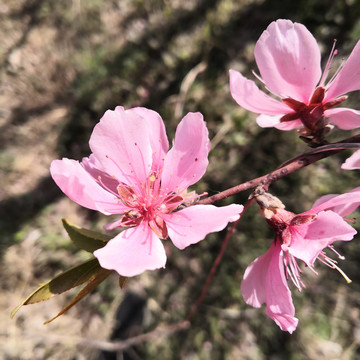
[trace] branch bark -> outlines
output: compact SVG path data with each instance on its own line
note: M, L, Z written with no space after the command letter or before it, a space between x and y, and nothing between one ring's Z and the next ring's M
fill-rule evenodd
M327 144L305 152L291 159L284 163L277 169L268 174L262 176L238 185L219 193L201 200L196 204L211 204L236 194L256 187L260 185L264 186L268 186L272 183L311 164L320 160L338 153L346 149L360 149L360 134L354 136L335 143Z

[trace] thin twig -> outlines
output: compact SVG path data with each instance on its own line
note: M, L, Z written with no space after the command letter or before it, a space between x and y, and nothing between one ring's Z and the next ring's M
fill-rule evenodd
M113 342L92 340L90 339L82 339L87 344L102 350L109 351L122 351L132 346L140 344L146 341L155 339L168 337L175 333L179 331L188 329L190 326L190 321L184 321L182 322L165 326L161 328L158 327L151 331L147 333L132 337L126 340Z
M90 347L106 351L116 352L119 351L123 351L133 346L138 345L142 343L150 340L169 337L175 333L179 331L185 330L190 327L190 321L184 321L175 324L158 327L151 331L147 333L132 337L122 341L117 341L111 342L103 340L99 340L84 338L78 338L63 336L45 335L33 334L33 333L28 336L35 337L41 336L46 337L47 341L55 343L62 343L67 340L71 341L75 341L77 345L84 344Z
M277 169L268 174L251 180L228 189L224 191L204 199L200 200L197 204L211 204L236 194L256 187L260 185L267 186L276 181L313 163L347 149L360 149L360 134L352 137L333 144L328 144L305 152L291 159L283 164Z

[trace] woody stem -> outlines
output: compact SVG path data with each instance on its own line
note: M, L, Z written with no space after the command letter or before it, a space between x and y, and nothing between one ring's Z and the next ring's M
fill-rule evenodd
M211 204L236 194L256 187L260 185L264 186L268 186L274 182L315 162L338 153L346 149L360 149L360 134L354 136L335 143L327 144L305 152L287 161L274 171L262 176L238 185L219 193L199 201L195 204Z

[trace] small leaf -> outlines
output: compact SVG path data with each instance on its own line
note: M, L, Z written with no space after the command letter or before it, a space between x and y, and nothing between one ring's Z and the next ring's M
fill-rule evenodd
M80 301L87 295L92 291L111 274L112 270L108 270L104 269L101 268L100 270L88 283L76 296L70 303L59 312L56 316L49 320L44 323L44 325L45 325L51 322L63 314Z
M78 248L79 248L92 253L96 250L103 247L113 237L86 229L80 227L70 223L66 219L62 219L63 225L68 234L70 238Z
M19 305L11 312L11 318L13 318L17 311L24 305L32 304L38 302L47 300L51 297L55 295L59 294L84 283L90 279L95 275L103 270L100 266L98 261L95 257L62 273L42 285L32 293Z

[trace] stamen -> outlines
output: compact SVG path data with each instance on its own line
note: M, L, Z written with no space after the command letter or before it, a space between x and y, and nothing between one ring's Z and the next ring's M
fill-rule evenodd
M334 260L330 258L323 252L321 252L318 257L319 260L330 268L335 269L342 275L348 284L352 282L352 280L335 264L338 263Z
M302 281L300 275L302 272L294 257L287 251L285 252L284 250L283 255L284 253L283 261L286 272L286 279L290 278L299 291L306 287L304 283Z
M146 168L146 167L143 155L137 143L135 142L134 144L137 148L140 154L142 164L144 173L145 177L146 176L148 172ZM134 171L134 168L133 169ZM146 192L146 189L145 190Z
M154 151L152 157L153 157L152 168L154 170L157 172L161 173L163 167L164 157L162 157L162 145L161 147L162 142L161 138L158 139L159 145L159 151ZM157 166L153 166L156 164L157 164Z
M337 49L336 51L335 46L337 41L338 40L334 39L333 45L328 59L326 64L321 78L319 84L319 86L324 86L326 79L328 76L334 56L337 54Z
M259 76L261 75L259 75L254 71L256 70L251 70L252 73L255 77L257 79L263 84L266 86L266 84L264 80Z
M113 163L116 167L121 173L128 182L130 184L134 182L134 177L129 177L129 175L125 174L125 173L120 167L115 160L114 160L107 155L106 154L106 158L110 159L109 160L113 162Z
M352 281L339 267L335 264L333 264L333 268L337 270L344 278L348 284L352 282Z
M281 99L286 97L286 95L283 95L275 93L271 90L270 90L268 86L267 87L265 82L261 77L261 76L256 73L255 70L251 70L251 71L255 78L259 80L264 86L267 91L273 94Z
M353 224L356 224L356 217L352 217L354 218L344 218L344 220Z
M343 67L346 61L346 60L347 59L343 58L341 63L334 74L328 82L326 86L326 90L327 89L331 86L332 83L335 79ZM344 101L343 99L342 101Z
M153 172L152 172L148 179L149 183L150 194L149 194L152 199L154 199L159 196L160 190L160 182L158 173L155 171ZM154 193L155 195L155 196L153 195Z
M336 250L335 249L333 246L334 245L329 245L328 248L332 250L339 258L339 259L344 260L345 260L345 257L343 256Z

